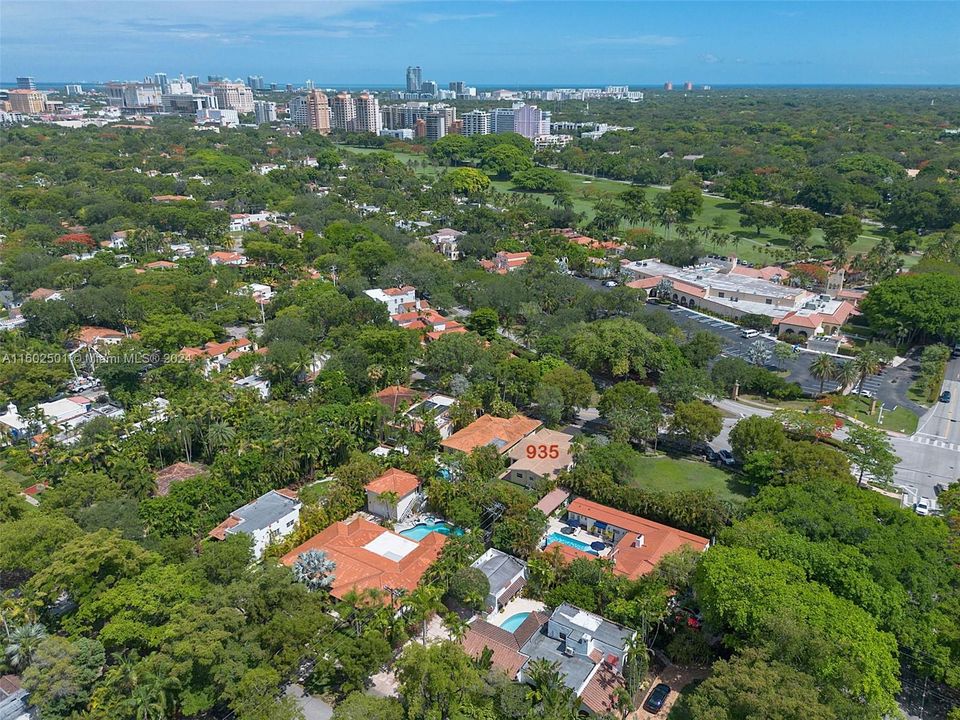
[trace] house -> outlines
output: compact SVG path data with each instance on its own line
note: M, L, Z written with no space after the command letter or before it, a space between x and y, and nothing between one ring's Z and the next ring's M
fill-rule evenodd
M461 254L458 245L458 239L467 233L448 228L443 228L426 237L431 241L436 251L440 253L449 260L454 261L461 259Z
M223 540L229 535L241 533L249 535L253 538L252 549L254 558L259 560L268 545L272 542L284 538L293 532L298 521L302 504L298 499L295 490L272 490L231 513L228 518L210 531L208 536L214 539Z
M439 394L433 394L408 409L403 415L412 420L411 429L417 433L421 432L428 418L432 419L442 439L449 438L453 431L453 422L450 415L450 409L457 402L454 398Z
M570 446L573 438L566 433L544 428L524 438L511 449L508 454L512 462L504 476L505 479L528 488L534 488L544 480L551 480L563 470L567 470L573 467L573 458Z
M551 490L538 501L534 507L534 509L538 510L548 517L549 517L560 508L565 506L570 497L570 492L564 488L558 487Z
M109 240L100 242L100 246L107 249L120 250L127 248L130 230L112 231Z
M250 375L237 379L232 382L233 387L244 389L255 390L263 400L268 400L270 396L271 384L268 378L257 375Z
M521 252L513 253L500 251L490 260L481 260L479 263L486 271L502 275L520 268L524 266L533 253L529 252Z
M385 599L390 599L390 592L411 591L417 587L426 571L438 559L447 538L438 532L431 532L418 542L399 535L361 517L352 520L334 523L281 558L281 563L289 567L293 566L301 554L312 550L321 551L336 564L330 593L334 598L343 599L348 593L368 590L385 591Z
M176 263L164 260L160 260L147 263L143 266L144 269L151 270L155 269L160 270L175 269L178 267Z
M27 296L28 300L44 301L45 302L56 300L62 300L63 296L61 292L47 288L37 288Z
M543 660L556 664L564 683L582 702L582 708L594 716L606 716L615 709L621 689L625 687L623 668L628 659L629 649L637 634L633 630L564 602L551 613L532 612L513 633L482 620L472 622L462 642L465 652L474 657L479 657L489 649L492 664L512 679L527 683L532 661Z
M30 432L30 424L19 414L17 406L10 402L6 407L6 412L0 415L0 435L8 439L14 443L29 436Z
M247 338L237 338L223 342L208 342L202 347L185 347L180 350L180 355L187 360L200 362L205 375L215 370L222 370L242 353L258 350L256 345Z
M20 677L10 674L0 675L0 720L27 720L32 717L28 704L29 692L21 687Z
M391 468L383 474L366 484L365 489L367 500L367 509L370 513L391 521L400 521L416 506L421 497L419 490L420 482L416 476L395 468Z
M542 426L540 421L518 414L510 418L500 418L489 414L485 414L469 425L440 442L441 446L448 452L462 452L468 454L477 448L489 445L495 447L500 455L506 454L520 441Z
M704 552L711 544L708 539L578 497L567 507L567 523L601 539L613 547L606 559L613 560L615 573L634 579L638 578L653 570L662 557L685 546ZM546 550L558 549L568 560L580 557L597 557L564 544L554 542L547 545Z
M126 335L122 332L107 328L92 326L82 326L79 331L75 339L80 347L94 347L100 345L116 345L126 339Z
M489 591L486 597L485 606L488 613L493 613L501 609L514 597L519 594L525 585L527 568L524 562L510 555L504 553L494 548L490 548L472 563L471 567L478 569L486 576L489 584Z
M218 266L241 266L247 264L247 259L243 254L230 251L216 251L207 256L211 265Z
M155 488L154 495L158 497L166 496L169 492L172 485L177 482L191 478L206 472L206 467L198 463L176 462L161 469L155 472Z
M421 395L419 392L413 389L399 385L391 385L377 392L375 396L379 402L388 408L394 413L403 408L411 405L417 401Z
M376 301L387 305L388 315L420 309L421 306L416 297L416 287L409 285L384 289L376 288L365 290L364 294ZM429 307L425 303L423 307Z
M467 332L466 328L456 320L452 320L429 308L402 312L390 316L391 322L396 325L408 329L420 331L423 335L422 342L425 344L438 339L446 334Z

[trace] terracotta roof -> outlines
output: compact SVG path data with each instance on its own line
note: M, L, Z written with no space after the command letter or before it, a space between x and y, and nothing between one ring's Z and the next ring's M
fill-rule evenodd
M196 463L177 462L167 466L155 472L156 484L155 496L163 496L167 495L172 484L195 476L203 473L206 469L203 465Z
M437 559L446 541L446 537L439 533L430 533L418 543L398 535L362 518L357 518L350 522L338 522L328 527L281 558L281 562L288 567L293 565L301 554L309 550L322 550L336 565L335 576L331 592L334 597L341 598L351 590L382 589L389 587L395 590L411 591L416 588L425 572ZM394 542L401 546L409 547L408 543L413 543L414 547L397 561L367 548L373 541Z
M383 290L383 293L388 296L397 296L407 294L411 292L415 292L416 288L413 286L407 285L400 287L388 288Z
M144 264L144 268L149 269L172 269L177 267L177 264L173 262L163 260L159 260Z
M388 492L395 493L400 499L417 490L420 482L416 476L396 468L392 468L365 485L365 490L379 495Z
M605 665L601 665L597 670L584 688L580 696L582 703L598 716L617 715L616 702L619 690L626 687L623 677Z
M122 332L107 328L91 326L84 326L80 328L76 338L79 342L86 345L91 345L96 343L101 340L114 339L121 339L125 337Z
M646 290L653 289L663 278L662 274L646 278L643 278L626 283L627 286L636 289L642 289Z
M768 281L777 276L783 279L790 278L790 272L783 268L775 266L767 266L760 268L749 268L739 264L730 269L730 274L762 279Z
M545 515L549 516L569 498L570 492L564 488L555 488L542 497L533 508L541 511Z
M240 524L241 520L231 515L224 521L211 530L208 535L220 540L225 540L227 530Z
M38 288L30 293L27 297L32 300L44 300L59 292L48 288Z
M533 472L542 477L554 474L572 465L573 461L570 445L573 438L568 434L545 428L543 428L519 441L509 452L509 456L513 461L510 467L510 471L517 470ZM556 446L557 457L550 457L551 446ZM534 449L534 457L530 458L527 453L530 446Z
M793 312L775 321L778 324L786 324L814 329L818 328L821 324L822 320L822 316L818 313L812 313L804 315Z
M549 614L534 611L524 621L515 632L511 633L484 620L478 620L471 623L463 639L462 644L465 652L473 657L479 657L486 647L492 651L491 661L493 666L503 671L509 678L514 679L529 657L519 651L523 646L549 619Z
M663 556L688 545L702 551L710 545L708 539L661 524L581 498L577 498L568 506L568 511L586 517L620 528L627 532L614 548L610 556L615 562L614 570L619 574L635 579L651 571ZM634 545L641 536L643 541L639 548Z
M552 542L543 548L543 552L548 553L557 552L566 563L579 559L596 560L597 556L562 543L556 542Z
M211 253L208 257L208 259L213 259L224 262L232 262L245 260L245 257L240 253L225 251L218 251Z
M502 455L507 452L518 442L541 426L541 422L519 414L507 419L485 414L472 423L441 442L442 447L469 453L476 448L493 444Z
M411 404L420 397L420 393L413 389L399 385L392 385L376 393L377 400L389 408L394 412L397 412L398 408L404 405Z

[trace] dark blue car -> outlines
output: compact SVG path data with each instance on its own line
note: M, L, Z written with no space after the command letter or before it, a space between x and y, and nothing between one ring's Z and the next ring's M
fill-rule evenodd
M654 687L643 704L643 709L654 714L658 713L663 707L672 689L666 683L660 683Z

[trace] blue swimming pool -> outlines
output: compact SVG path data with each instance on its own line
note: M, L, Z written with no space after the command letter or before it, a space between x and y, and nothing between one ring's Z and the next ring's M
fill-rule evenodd
M594 555L598 555L597 551L593 550L589 544L575 539L561 533L554 532L549 534L546 539L545 546L555 542L560 543L581 551Z
M498 626L501 628L511 633L515 632L531 613L529 612L519 612L508 617Z
M411 528L399 532L400 535L407 538L415 541L419 541L425 538L430 532L437 532L446 535L462 535L463 531L445 522L432 522L430 523L421 523Z

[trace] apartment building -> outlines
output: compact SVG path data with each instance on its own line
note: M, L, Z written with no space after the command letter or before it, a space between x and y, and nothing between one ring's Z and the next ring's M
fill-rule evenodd
M351 131L355 130L356 124L356 103L354 98L347 93L339 93L331 99L331 118L330 125L332 129Z
M524 105L514 110L514 126L513 131L531 140L537 137L550 134L550 126L551 112L542 110L534 105Z
M35 90L25 89L15 89L8 92L8 97L12 112L26 114L38 114L43 112L46 108L45 97L43 93Z
M225 82L211 82L210 87L211 94L217 99L219 109L235 110L239 113L254 113L254 98L252 90L243 83Z
M511 132L515 132L515 112L513 108L495 108L490 111L490 132L496 134Z
M277 121L277 103L265 101L255 101L254 106L254 112L257 124L260 125Z
M356 131L378 134L382 128L382 122L378 99L369 93L363 92L355 99L355 127Z
M490 133L491 120L490 113L482 110L474 110L461 115L462 124L462 133L464 136L485 135Z
M425 137L429 140L437 140L443 137L447 134L447 128L446 117L443 113L436 111L429 112L425 119Z
M315 89L309 92L305 98L305 120L304 125L311 130L318 132L323 135L329 134L331 127L331 112L327 94Z

